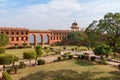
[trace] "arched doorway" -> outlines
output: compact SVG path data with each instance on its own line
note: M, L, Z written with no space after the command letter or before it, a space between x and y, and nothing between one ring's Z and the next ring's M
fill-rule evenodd
M37 36L37 42L38 40L37 44L40 45L42 44L42 36L40 35Z
M30 34L29 39L29 44L31 45L35 45L35 35L34 34Z
M44 44L47 44L48 46L49 42L49 37L46 33L44 36Z

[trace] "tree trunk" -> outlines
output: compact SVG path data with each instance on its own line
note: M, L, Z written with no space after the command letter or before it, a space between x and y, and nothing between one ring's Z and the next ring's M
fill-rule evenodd
M3 71L7 70L4 68L6 68L4 64L3 67Z
M101 60L103 60L103 55L99 56L101 57Z
M29 68L31 65L31 58L29 61Z
M35 64L36 66L37 62L38 55L35 59Z
M13 62L12 67L13 68L14 68L15 62Z

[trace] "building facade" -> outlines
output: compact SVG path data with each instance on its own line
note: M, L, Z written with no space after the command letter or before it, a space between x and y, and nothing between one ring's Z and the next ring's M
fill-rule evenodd
M5 47L13 47L17 45L18 46L23 46L24 44L37 46L38 44L45 45L51 45L57 42L61 42L64 37L67 36L68 33L72 31L79 31L79 28L77 23L75 22L74 22L71 27L71 30L31 30L24 28L16 28L4 27L0 27L0 34L4 34L8 35L10 43ZM33 37L33 43L30 42L30 38L31 34Z

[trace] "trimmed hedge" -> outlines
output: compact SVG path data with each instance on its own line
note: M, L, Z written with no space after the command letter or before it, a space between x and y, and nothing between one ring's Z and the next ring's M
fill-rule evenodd
M96 57L95 56L91 56L91 61L95 61Z
M11 76L6 72L3 72L2 74L4 79L7 80L12 80Z
M39 59L38 61L37 59L38 65L44 65L46 61L41 59Z
M71 59L73 58L73 55L68 55L68 58Z
M25 68L26 66L26 64L22 61L20 62L19 63L19 68Z
M62 61L62 57L58 57L58 61Z

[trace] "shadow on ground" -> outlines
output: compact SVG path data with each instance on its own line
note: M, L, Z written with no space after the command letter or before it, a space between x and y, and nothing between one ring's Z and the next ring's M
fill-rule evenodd
M104 77L97 79L93 79L94 76L98 74L102 74L104 72L92 72L86 71L88 72L82 72L80 75L78 72L71 70L60 70L56 71L51 71L47 72L41 71L38 72L27 76L20 79L18 80L120 80L120 77L117 77L120 75L119 72L115 71L117 72L111 72L109 73L114 75L109 77Z
M84 60L76 60L75 63L81 66L93 66L94 64L92 62Z

